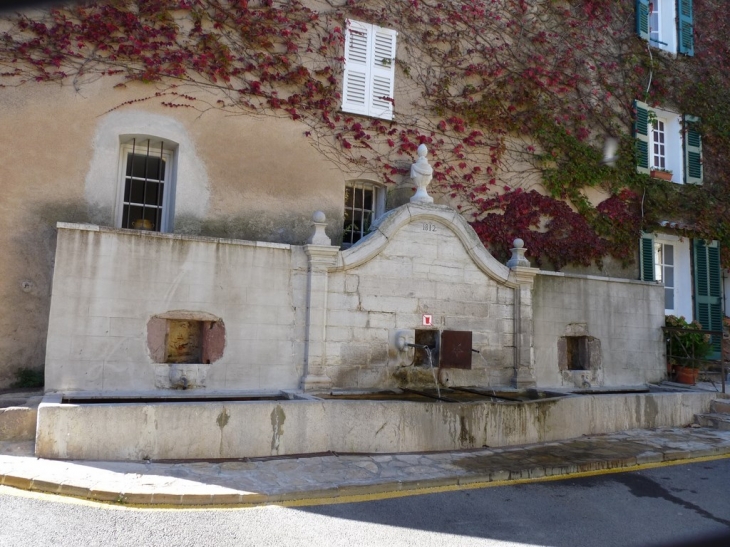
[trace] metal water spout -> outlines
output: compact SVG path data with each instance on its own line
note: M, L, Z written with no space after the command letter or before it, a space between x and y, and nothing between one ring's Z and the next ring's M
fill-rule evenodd
M416 344L403 341L403 347L411 347L423 350L426 354L437 392L437 395L440 400L441 397L440 388L435 370L433 363L432 348L426 345L420 344Z

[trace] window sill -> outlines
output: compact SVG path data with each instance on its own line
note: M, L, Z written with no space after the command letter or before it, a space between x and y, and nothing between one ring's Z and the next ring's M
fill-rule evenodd
M650 175L653 179L654 178L667 181L671 181L673 176L673 174L668 172L662 171L650 170Z

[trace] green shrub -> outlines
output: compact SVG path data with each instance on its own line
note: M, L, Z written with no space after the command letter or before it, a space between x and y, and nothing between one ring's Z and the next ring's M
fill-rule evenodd
M689 323L682 317L670 315L665 318L667 346L667 357L671 365L675 365L693 368L698 368L701 362L712 350L711 339L710 335L700 332L702 328L701 324L696 321Z

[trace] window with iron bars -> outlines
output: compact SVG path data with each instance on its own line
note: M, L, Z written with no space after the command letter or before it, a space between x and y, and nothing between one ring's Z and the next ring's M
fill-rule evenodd
M147 138L133 138L122 145L121 172L121 185L122 190L121 205L118 212L118 225L123 228L127 228L162 232L167 231L171 220L173 150L171 145L167 145L164 141Z

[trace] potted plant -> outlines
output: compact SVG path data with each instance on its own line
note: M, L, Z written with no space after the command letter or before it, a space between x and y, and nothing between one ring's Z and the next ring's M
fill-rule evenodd
M650 177L667 181L671 181L673 173L671 170L669 170L658 168L652 168L650 171Z
M667 344L667 355L668 363L673 369L678 383L695 384L699 374L699 368L702 361L712 350L711 339L710 335L703 333L701 324L696 321L688 323L684 317L671 315L665 317L665 329Z

